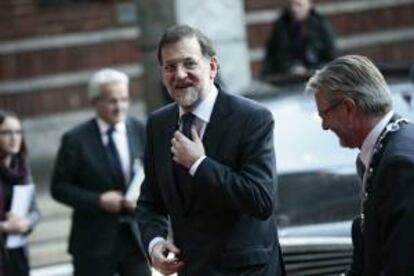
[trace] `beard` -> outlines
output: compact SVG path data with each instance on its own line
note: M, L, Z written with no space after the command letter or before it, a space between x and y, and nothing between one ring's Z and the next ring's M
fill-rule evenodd
M185 109L192 108L198 104L201 100L201 89L195 86L190 86L182 89L178 89L181 91L173 91L169 93L177 104Z

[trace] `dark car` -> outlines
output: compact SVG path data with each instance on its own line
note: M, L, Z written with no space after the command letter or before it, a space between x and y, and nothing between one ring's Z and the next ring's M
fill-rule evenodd
M278 187L277 204L275 208L275 221L280 229L279 233L285 261L287 266L288 275L338 275L349 266L352 248L350 236L351 220L359 213L359 181L356 175L355 162L358 151L340 147L338 139L333 133L321 130L321 121L316 111L316 107L311 95L304 94L304 84L300 84L283 88L275 95L263 97L257 100L270 109L274 116L275 122L275 142L278 176ZM398 113L412 120L414 119L414 112L411 99L414 95L414 86L406 81L397 81L390 84L393 95L394 107Z

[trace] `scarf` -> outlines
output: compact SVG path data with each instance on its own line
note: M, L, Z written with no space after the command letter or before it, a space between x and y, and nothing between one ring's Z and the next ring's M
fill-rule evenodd
M29 183L28 172L28 167L26 161L20 156L14 156L11 162L10 167L5 166L4 164L0 164L0 221L5 219L5 210L6 206L5 201L5 187L11 185L23 185Z

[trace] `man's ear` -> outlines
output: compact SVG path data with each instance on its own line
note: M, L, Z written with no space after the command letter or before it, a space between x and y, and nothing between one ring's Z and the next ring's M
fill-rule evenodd
M214 79L217 75L219 66L218 67L218 62L216 57L215 56L210 58L210 79Z
M355 100L351 98L348 98L344 99L344 104L347 111L348 116L352 119L354 119L357 115L358 109L359 111L358 106Z

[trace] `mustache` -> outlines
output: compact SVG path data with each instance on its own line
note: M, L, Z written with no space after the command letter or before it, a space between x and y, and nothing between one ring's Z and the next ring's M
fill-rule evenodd
M178 81L174 83L174 87L177 88L185 88L190 87L194 85L194 83L190 81Z

